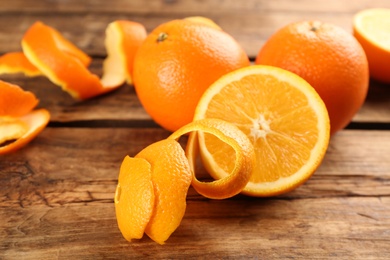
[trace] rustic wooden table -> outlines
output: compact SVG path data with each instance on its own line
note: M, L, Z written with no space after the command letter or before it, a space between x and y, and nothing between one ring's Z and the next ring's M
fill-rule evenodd
M282 258L390 259L390 85L371 82L367 100L348 128L333 136L325 158L321 166L310 180L298 189L285 195L268 199L239 196L221 201L205 199L190 188L186 213L180 226L163 247L146 237L130 243L123 238L117 227L113 199L120 164L125 155L133 155L151 143L167 137L170 133L157 126L145 112L138 101L132 86L126 85L114 92L85 102L76 102L44 77L28 78L21 75L7 76L2 75L1 79L14 83L34 92L41 101L39 106L48 109L52 115L50 124L31 144L15 153L0 157L0 259L81 259L182 258L265 259ZM316 19L333 23L351 31L353 14L362 9L372 7L390 7L390 0L302 0L298 1L276 0L219 1L173 0L130 0L98 1L58 0L46 1L13 0L0 2L0 54L21 49L20 41L26 29L36 20L40 20L58 29L70 40L93 57L92 71L100 75L102 62L106 54L103 44L104 30L109 22L119 19L127 19L143 23L149 32L160 23L176 18L198 15L210 17L240 42L252 60L266 39L279 28L291 22L306 19Z

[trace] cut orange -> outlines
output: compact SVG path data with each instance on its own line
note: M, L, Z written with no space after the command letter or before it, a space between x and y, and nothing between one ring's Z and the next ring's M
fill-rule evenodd
M4 54L4 55L0 57L0 74L10 73L8 74L17 73L23 73L27 76L34 77L32 76L37 76L41 75L41 74L40 70L33 65L29 61L26 57L23 52L12 52L10 53Z
M195 112L194 120L206 118L218 118L232 123L245 133L254 146L256 160L252 176L243 191L244 194L255 196L271 196L280 194L290 191L306 181L314 172L320 164L328 147L330 129L328 113L322 100L313 88L304 80L295 74L275 67L260 65L256 65L237 70L227 74L211 85L201 98ZM234 169L235 153L231 147L222 142L212 135L200 132L198 140L201 154L205 167L216 180L226 177ZM191 138L188 144L194 147L197 139Z
M38 100L33 93L23 90L17 86L0 80L0 154L4 154L18 150L29 142L39 134L45 127L49 121L50 115L48 111L44 109L30 111L38 104Z
M177 140L184 134L190 133L190 140L196 139L198 132L210 134L221 141L225 145L232 149L234 157L232 163L233 167L229 173L215 181L211 182L203 182L198 180L195 174L195 166L198 150L197 143L192 141L188 141L187 152L187 157L189 161L193 176L192 181L192 185L198 193L208 198L217 199L225 199L236 195L242 191L247 184L252 173L255 157L253 146L245 134L242 132L234 125L225 121L216 119L204 119L202 120L194 121L184 126L173 133L169 138Z
M360 11L354 16L353 25L353 30L355 38L360 42L367 56L369 67L371 77L377 80L390 83L390 68L389 64L390 58L390 9L380 8L376 8L372 9L368 9Z

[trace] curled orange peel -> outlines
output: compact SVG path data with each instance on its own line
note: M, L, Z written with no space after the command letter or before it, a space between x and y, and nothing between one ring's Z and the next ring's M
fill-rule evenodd
M201 194L209 198L222 199L236 195L245 187L251 175L254 161L254 152L253 147L248 138L233 124L217 119L203 119L191 123L179 129L166 139L159 141L148 146L141 151L133 158L126 156L121 165L114 199L115 203L117 221L120 230L125 239L129 240L141 238L145 232L151 239L160 244L164 244L165 242L181 223L186 207L186 197L190 183ZM236 153L236 166L232 173L225 178L208 183L198 181L195 176L194 168L196 154L193 147L187 147L187 155L178 141L183 134L191 133L190 138L195 138L198 131L206 132L214 135L232 147Z
M255 155L253 146L245 134L234 125L225 121L217 119L201 119L203 120L194 121L184 126L173 133L169 138L176 140L180 138L183 135L190 133L189 139L186 150L186 155L188 159L192 174L193 174L192 183L193 188L200 194L208 198L215 199L225 199L236 195L241 192L248 182L251 176L253 167L255 162ZM203 182L197 179L195 172L195 164L199 147L197 146L198 142L192 141L190 139L197 139L197 132L199 131L213 135L228 145L232 147L236 154L235 167L231 173L220 179L209 182Z
M31 63L26 57L23 52L12 52L4 54L0 58L0 74L11 73L23 73L27 76L32 77L41 75L41 73L39 69L32 64Z
M90 57L61 35L57 30L38 21L33 24L27 31L22 40L22 44L23 54L28 62L19 54L16 60L4 59L0 61L0 73L8 73L23 72L28 75L38 75L34 68L49 79L52 82L60 87L74 98L84 100L109 92L120 87L126 81L131 83L132 63L136 51L146 37L146 31L143 25L130 21L121 20L110 23L106 30L106 37L105 44L108 54L103 66L103 74L101 79L96 75L90 72L88 68L91 61ZM14 63L20 61L15 65Z
M33 93L27 91L23 91L20 87L0 80L0 155L16 151L24 146L36 137L45 127L49 121L50 115L46 109L42 109L32 110L37 105L38 101Z

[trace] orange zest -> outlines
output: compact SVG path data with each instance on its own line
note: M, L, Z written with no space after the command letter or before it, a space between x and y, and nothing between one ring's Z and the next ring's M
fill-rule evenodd
M243 190L251 175L254 162L254 152L253 147L247 137L234 125L218 119L206 119L196 121L182 127L166 139L152 144L141 151L133 158L126 156L121 166L115 196L116 215L119 228L126 240L142 238L144 232L153 240L163 245L180 224L186 210L186 197L190 183L201 194L210 198L222 199L234 196ZM208 183L197 180L194 173L195 153L186 154L177 140L183 135L189 133L193 136L199 131L211 133L227 144L231 146L236 153L235 168L230 175L213 182ZM192 146L188 150L193 151Z
M181 136L188 133L191 133L189 139L188 145L186 150L186 154L189 161L193 176L192 181L192 185L198 193L208 198L217 199L224 199L232 197L241 192L247 184L251 176L255 158L254 150L252 145L247 136L234 125L225 121L216 119L202 119L204 120L195 121L184 126L172 134L169 138L177 140ZM203 182L198 180L195 174L195 165L198 149L196 140L198 132L210 134L221 141L226 145L231 147L235 153L234 156L232 171L212 182Z
M118 181L115 198L116 215L119 227L124 237L128 240L135 238L141 238L145 230L148 236L159 244L163 244L176 229L179 225L184 215L186 206L186 195L191 182L191 175L189 166L184 152L179 143L174 140L166 139L150 145L144 149L133 158L126 157L122 164Z
M70 94L73 98L82 100L94 97L111 91L119 87L126 81L131 82L132 76L132 64L134 57L136 51L146 37L146 31L142 24L129 21L114 21L107 26L106 33L106 38L105 43L108 54L104 64L103 75L101 79L96 75L91 73L88 69L91 59L90 57L65 38L55 29L40 22L34 23L27 31L22 40L22 45L23 53L6 54L0 58L0 73L13 73L22 72L29 76L43 74L51 81Z
M23 73L27 76L32 77L41 75L41 74L40 70L33 65L26 57L23 52L12 52L4 54L0 58L0 74L4 74L7 73L11 74L16 73Z
M31 110L37 105L38 101L33 93L27 91L23 91L20 87L0 80L0 155L16 151L24 146L37 136L45 127L49 121L50 115L46 109Z

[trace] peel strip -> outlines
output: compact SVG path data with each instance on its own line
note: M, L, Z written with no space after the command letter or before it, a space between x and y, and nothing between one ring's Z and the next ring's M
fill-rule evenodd
M223 199L231 197L241 192L248 182L251 176L253 167L255 160L255 155L253 146L245 134L232 124L222 120L216 119L203 119L198 121L194 121L184 126L173 133L169 138L170 139L178 140L183 135L190 133L186 154L193 174L192 185L196 191L207 198L216 199ZM232 172L223 178L210 182L202 182L197 179L195 173L195 163L198 152L197 142L191 141L191 139L197 140L197 131L205 132L215 136L225 143L229 145L234 149L236 156L235 166Z
M106 39L105 43L108 55L104 62L103 75L101 81L97 75L91 73L87 68L91 61L90 57L62 36L57 30L38 21L33 24L27 31L22 40L23 56L19 54L11 54L15 57L11 59L6 56L0 57L0 73L15 73L22 72L29 76L43 74L51 81L70 94L74 99L88 99L111 91L120 87L126 80L131 83L132 62L136 51L146 37L146 31L143 25L134 22L121 20L110 23L106 30ZM23 55L27 58L25 61Z

